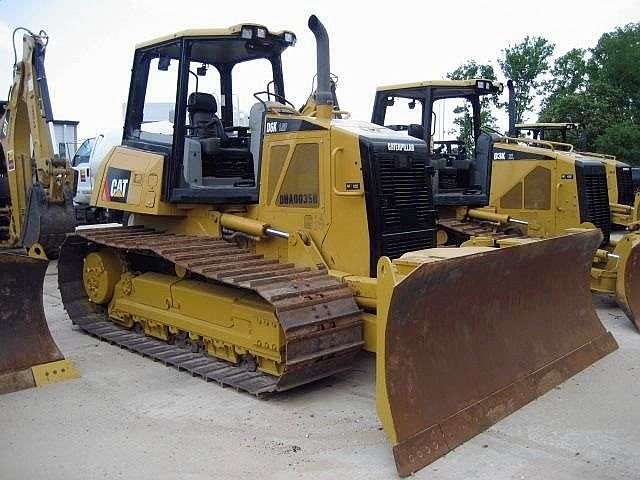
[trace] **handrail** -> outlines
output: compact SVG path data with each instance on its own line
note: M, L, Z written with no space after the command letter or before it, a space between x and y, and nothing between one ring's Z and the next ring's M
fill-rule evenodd
M604 154L592 152L577 151L576 153L587 156L594 156L592 157L607 159L611 160L615 160L618 158L614 155Z
M574 148L572 144L560 142L556 142L544 140L540 140L527 138L517 137L511 137L505 136L502 138L508 142L517 143L525 143L531 145L536 145L548 148L549 149L554 152L556 151L556 147L563 147L563 151L572 152Z

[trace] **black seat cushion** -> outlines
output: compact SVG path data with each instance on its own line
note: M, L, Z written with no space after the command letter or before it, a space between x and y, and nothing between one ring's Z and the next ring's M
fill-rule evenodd
M193 136L198 137L214 137L226 139L226 135L222 123L216 114L217 110L217 103L215 97L210 94L202 92L194 92L189 95L187 104L187 108L189 115L190 125L193 127L191 131Z

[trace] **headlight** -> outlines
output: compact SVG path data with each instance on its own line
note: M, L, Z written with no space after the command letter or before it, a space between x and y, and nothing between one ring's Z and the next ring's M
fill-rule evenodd
M284 38L285 42L293 46L296 42L296 38L294 34L291 32L285 32L284 34Z
M257 37L262 39L266 38L266 36L267 32L265 28L257 28Z
M241 38L245 39L249 39L253 38L253 32L252 28L248 27L243 27L241 31Z

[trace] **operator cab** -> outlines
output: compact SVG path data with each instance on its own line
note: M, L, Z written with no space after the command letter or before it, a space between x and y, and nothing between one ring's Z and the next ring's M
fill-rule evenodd
M494 135L481 129L481 111L483 96L500 94L503 88L502 84L484 79L454 80L431 81L381 87L377 90L371 122L396 130L405 132L410 136L425 140L429 148L429 164L434 170L433 183L435 205L485 206L489 201L490 173L492 156L491 149Z
M274 108L283 114L296 114L294 107L286 105L281 59L282 52L297 41L293 32L271 32L262 25L246 24L223 29L188 30L136 46L132 77L124 129L123 144L130 147L162 153L166 157L165 196L167 201L185 203L256 203L258 199L261 142L265 111Z
M567 122L557 123L521 123L515 125L515 133L519 136L523 134L537 140L545 140L566 143L570 143L576 145L581 143L580 127L579 123Z

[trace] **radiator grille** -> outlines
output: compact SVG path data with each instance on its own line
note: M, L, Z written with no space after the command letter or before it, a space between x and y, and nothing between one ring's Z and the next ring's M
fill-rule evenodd
M436 216L433 201L431 178L427 168L426 148L417 144L414 151L406 152L388 152L386 142L361 145L361 151L364 157L363 161L372 256L371 267L373 272L380 256L388 256L394 260L406 252L435 247Z
M626 205L633 205L634 201L634 192L631 167L626 166L616 166L616 174L618 193L618 203Z
M378 185L377 198L381 207L382 224L384 234L398 233L410 230L433 227L432 215L433 209L433 200L431 190L431 182L426 170L426 159L422 159L406 154L376 154L374 161L377 169Z
M578 184L581 222L591 222L602 231L605 243L609 242L611 227L611 222L606 173L604 166L599 163L596 165L581 165L577 163L576 169Z

